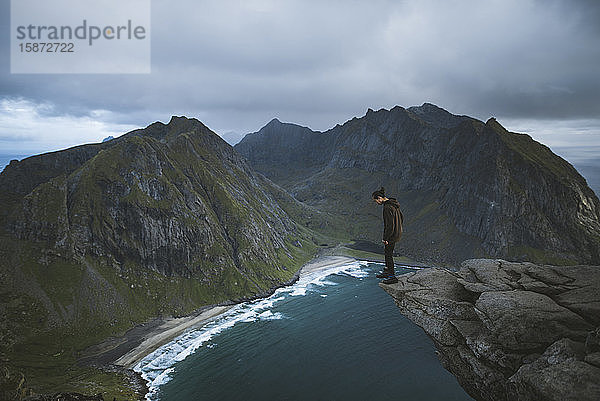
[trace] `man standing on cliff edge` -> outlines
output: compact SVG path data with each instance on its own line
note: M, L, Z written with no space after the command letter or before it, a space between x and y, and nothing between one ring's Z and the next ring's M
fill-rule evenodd
M382 187L378 190L373 192L372 197L375 202L379 205L383 205L383 211L384 229L382 242L384 243L385 267L383 271L375 276L385 280L381 281L385 284L391 284L399 282L395 276L393 254L395 244L400 240L402 233L403 216L398 201L394 198L386 198L384 187Z

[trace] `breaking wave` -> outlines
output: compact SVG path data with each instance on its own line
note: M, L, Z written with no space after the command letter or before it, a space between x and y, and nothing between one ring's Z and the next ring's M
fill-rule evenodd
M202 346L209 348L215 347L214 342L209 342L217 335L241 322L248 323L283 319L287 318L282 314L271 310L276 304L290 297L304 296L309 293L321 292L324 287L336 285L336 283L326 279L332 275L344 275L359 279L363 279L369 275L367 270L368 262L362 261L354 261L346 264L302 274L299 280L293 285L277 289L274 294L267 298L252 302L244 302L233 307L216 319L202 326L185 333L159 348L144 358L134 367L134 371L139 372L148 383L149 391L146 396L147 401L157 401L159 387L169 381L176 363L182 361ZM326 293L320 295L326 298Z

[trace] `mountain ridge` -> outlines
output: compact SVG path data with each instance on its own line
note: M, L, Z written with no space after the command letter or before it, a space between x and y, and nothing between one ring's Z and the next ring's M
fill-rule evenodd
M0 326L4 341L0 346L0 359L24 374L39 392L69 387L75 374L96 382L97 372L77 365L78 354L85 348L158 316L178 316L188 314L204 306L247 299L264 294L296 278L298 269L313 256L322 237L294 220L316 218L315 212L299 203L262 175L254 172L241 155L198 120L175 116L166 124L158 122L103 143L84 145L11 163L0 175L1 202L4 206L0 223L0 313L3 317ZM56 367L50 371L43 367L49 364Z
M379 244L381 218L369 195L383 184L388 195L397 195L407 219L404 236L397 248L400 254L421 261L443 261L446 265L472 257L500 255L508 259L570 264L597 260L600 241L599 201L574 168L526 135L510 133L494 119L483 122L467 116L456 116L430 103L418 107L372 110L323 132L274 119L257 132L247 136L233 148L198 120L174 115L167 124L157 122L102 143L83 145L12 162L0 175L0 267L0 314L5 341L0 346L0 359L25 372L43 389L57 388L45 367L51 360L56 372L81 372L74 368L81 350L154 317L185 315L205 305L252 298L294 278L299 267L313 256L318 246L353 239ZM92 382L97 372L83 374Z
M248 159L253 167L286 188L295 196L311 205L339 205L343 197L334 195L324 189L336 182L351 193L352 203L344 212L351 214L358 209L359 228L352 234L359 239L377 238L378 223L364 203L378 184L384 184L408 209L407 234L399 250L417 259L427 254L432 242L439 255L433 259L457 262L470 258L486 256L560 264L586 263L598 260L600 243L600 203L585 181L571 165L525 134L510 133L492 117L486 123L467 116L457 116L427 102L422 106L406 109L397 105L391 109L368 110L364 116L355 118L324 132L313 131L310 137L288 124L285 142L297 144L292 148L280 147L270 131L269 141L261 140L261 131L252 134L251 145L245 138L234 147ZM411 221L410 215L424 217L428 222ZM430 229L431 233L419 233L416 224ZM347 178L348 174L362 177L353 183ZM306 155L309 163L302 163L302 155ZM423 200L418 202L412 198L423 195ZM328 212L334 212L335 206L329 206ZM319 197L320 190L328 194ZM359 206L355 200L363 198Z

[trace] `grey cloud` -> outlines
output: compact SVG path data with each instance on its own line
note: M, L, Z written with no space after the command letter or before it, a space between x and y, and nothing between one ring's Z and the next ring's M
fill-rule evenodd
M600 57L597 1L509 1L492 3L468 0L457 2L414 1L336 2L299 1L211 2L183 1L171 2L155 0L152 5L152 75L11 75L5 57L0 74L0 96L14 96L56 104L55 114L87 115L94 109L111 110L113 122L145 125L156 120L166 121L171 114L195 116L217 131L252 132L274 117L323 130L372 108L415 105L430 101L458 114L468 114L483 119L496 115L517 118L577 118L600 119L600 79L597 72ZM2 30L9 31L7 1L3 1L0 9ZM0 44L3 53L8 54L8 35L3 35Z
M30 135L18 135L4 134L4 133L0 135L0 143L6 142L7 143L12 143L26 141L31 141L36 139L35 133L31 133Z

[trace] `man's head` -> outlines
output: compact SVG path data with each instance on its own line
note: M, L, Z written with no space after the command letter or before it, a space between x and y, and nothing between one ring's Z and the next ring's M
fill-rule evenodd
M385 202L386 198L382 197L377 197L372 199L379 205L383 204Z
M387 199L385 196L385 192L384 187L382 187L378 190L373 192L372 195L373 200L379 205L383 204Z

